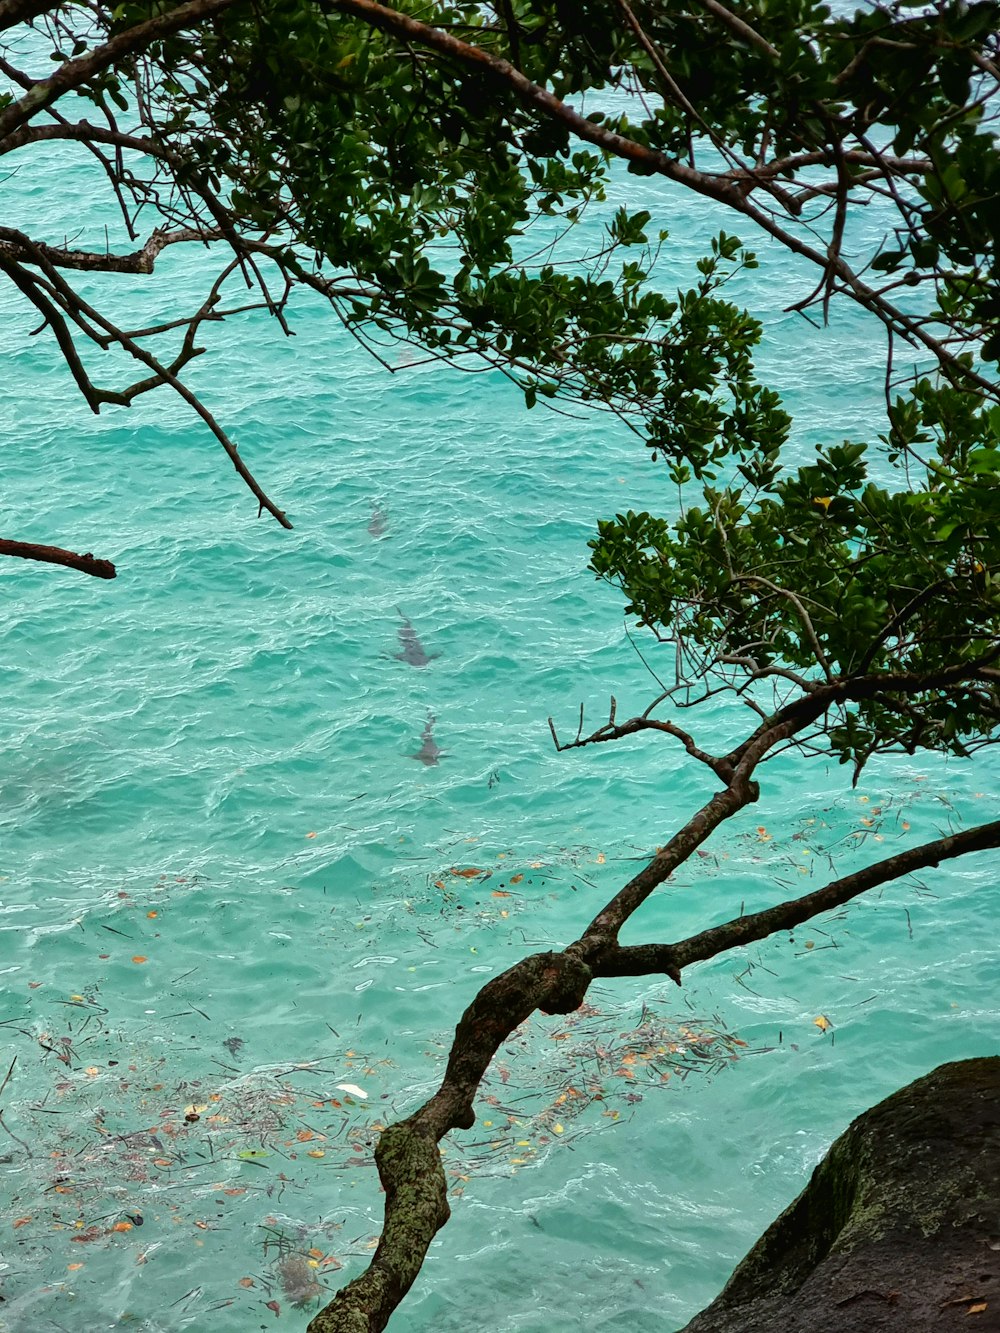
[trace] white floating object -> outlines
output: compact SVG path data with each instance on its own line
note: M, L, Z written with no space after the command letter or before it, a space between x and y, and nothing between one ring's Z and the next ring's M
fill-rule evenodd
M336 1085L337 1089L360 1099L367 1100L368 1094L357 1085L349 1083L344 1083Z

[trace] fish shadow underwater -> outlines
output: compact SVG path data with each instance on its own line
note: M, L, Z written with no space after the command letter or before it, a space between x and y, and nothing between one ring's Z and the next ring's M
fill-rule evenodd
M398 607L396 609L403 622L397 632L400 644L400 650L392 655L397 659L417 668L426 667L430 662L441 655L436 652L428 653L411 622Z
M436 766L442 757L447 757L446 752L442 751L436 742L433 732L434 724L436 720L433 713L428 712L427 720L421 736L422 743L420 749L408 756L428 766Z

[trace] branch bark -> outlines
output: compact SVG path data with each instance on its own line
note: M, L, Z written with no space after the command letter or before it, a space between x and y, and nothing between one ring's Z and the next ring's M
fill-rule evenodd
M102 579L114 579L117 572L115 566L111 561L93 556L91 553L79 554L60 547L0 538L0 556L10 556L59 565Z

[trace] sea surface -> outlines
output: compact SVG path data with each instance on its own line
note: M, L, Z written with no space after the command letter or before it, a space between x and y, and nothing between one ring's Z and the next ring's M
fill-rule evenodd
M382 1206L370 1151L381 1124L414 1108L436 1086L457 1017L484 981L532 950L565 942L711 792L713 783L664 737L557 753L546 719L565 737L605 721L612 692L623 717L646 707L670 661L626 633L620 596L587 573L587 544L598 519L628 507L670 510L675 496L639 441L608 416L530 411L503 377L421 366L411 349L390 349L388 374L313 300L294 304L291 339L258 314L209 328L189 378L295 527L290 533L263 516L203 424L169 391L91 416L35 316L11 288L0 288L0 533L95 553L117 563L114 583L17 560L0 565L0 1081L0 1330L302 1330L319 1300L364 1266L377 1240ZM825 1149L859 1111L945 1060L997 1052L1000 988L994 918L996 859L984 854L887 888L794 933L689 970L682 990L654 978L600 985L570 1019L532 1019L503 1050L478 1102L478 1125L444 1144L454 1212L391 1327L416 1333L675 1330L711 1299L756 1236L800 1190ZM762 798L645 906L626 938L670 939L810 888L855 864L996 813L996 765L917 758L873 763L856 791L836 763L786 754L762 771ZM816 279L762 243L761 267L734 288L767 328L760 369L794 411L797 457L824 443L874 438L882 427L883 343L878 329L844 307L821 329L784 310ZM89 166L45 152L2 181L4 220L52 241L100 245L114 220ZM713 232L740 228L690 195L621 174L608 205L650 206L672 235L662 258L666 282L687 286ZM200 299L213 277L211 253L163 253L155 277L88 287L124 318L148 325ZM750 715L716 701L690 722L706 746L737 740ZM397 658L406 623L424 646L423 667ZM96 353L87 359L100 382L120 382L122 363ZM415 760L431 718L439 764ZM857 221L858 246L880 234L877 216Z

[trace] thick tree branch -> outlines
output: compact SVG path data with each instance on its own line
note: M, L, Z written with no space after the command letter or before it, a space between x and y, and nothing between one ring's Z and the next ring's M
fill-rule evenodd
M93 124L85 120L74 122L60 119L53 123L26 125L4 137L0 142L0 156L30 144L53 141L75 141L86 145L101 144L111 147L128 149L153 158L176 161L176 156L170 153L157 141L141 135L135 135Z
M55 546L5 539L0 539L0 556L10 556L59 565L102 579L114 579L116 575L115 565L108 560L95 557L90 553L80 554Z
M582 1003L592 976L588 967L560 952L532 955L484 985L458 1023L444 1079L435 1095L408 1119L384 1130L375 1157L385 1192L385 1227L369 1269L345 1287L309 1324L307 1333L380 1333L415 1278L435 1233L448 1219L447 1188L436 1143L452 1128L469 1128L476 1122L472 1104L477 1087L501 1043L536 1009L551 1013L570 1013Z
M308 1333L380 1333L417 1275L433 1237L449 1218L446 1183L437 1144L451 1128L469 1128L476 1122L473 1101L479 1084L500 1045L536 1008L546 1012L570 1012L581 1004L594 977L667 974L680 985L680 968L797 925L876 886L959 855L1000 845L1000 820L925 844L831 883L819 891L670 944L620 947L613 941L594 951L586 933L563 952L532 955L485 984L459 1021L442 1085L429 1101L406 1120L385 1130L375 1156L385 1193L385 1227L370 1268L345 1287L309 1324ZM686 826L697 833L710 804Z
M0 226L0 256L15 262L38 264L43 260L54 267L81 271L138 274L146 275L153 272L156 258L168 245L192 241L206 242L220 238L218 231L187 228L172 229L156 228L141 249L127 255L101 254L96 252L65 249L34 241L16 229Z
M19 24L28 22L58 7L50 0L0 0L0 31L6 30Z
M789 931L820 914L834 909L867 891L955 857L1000 846L1000 820L917 846L836 880L817 891L729 921L672 944L653 944L609 947L591 966L595 977L652 975L662 971L673 977L683 968L768 937L778 932Z

